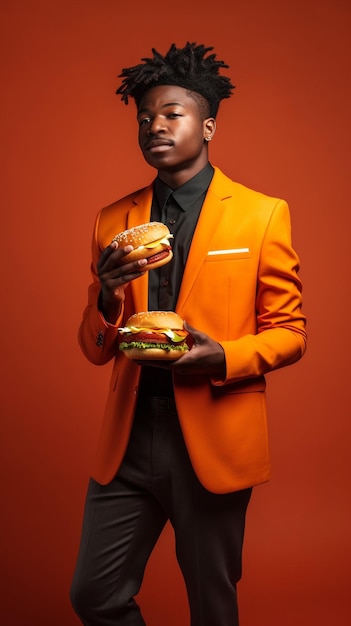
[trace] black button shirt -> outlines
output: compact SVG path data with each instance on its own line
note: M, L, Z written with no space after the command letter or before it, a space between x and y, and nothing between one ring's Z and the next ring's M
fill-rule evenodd
M170 188L157 177L154 183L154 191L150 221L159 221L166 224L173 236L170 241L173 253L173 258L168 264L149 272L149 310L175 310L185 266L194 232L208 188L212 179L214 170L209 162L205 168L183 185L174 190Z
M149 272L149 310L175 310L185 266L192 239L205 197L214 172L213 167L208 163L205 168L186 183L174 191L157 178L154 183L154 190L150 221L161 221L167 225L174 238L170 240L173 252L173 259L165 265ZM172 375L170 370L155 367L143 366L140 379L139 396L140 402L144 402L145 398L152 396L174 397Z

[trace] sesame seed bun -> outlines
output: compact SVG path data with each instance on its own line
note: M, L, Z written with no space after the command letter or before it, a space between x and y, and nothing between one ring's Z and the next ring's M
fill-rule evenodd
M121 264L125 264L145 258L147 259L147 265L143 267L143 270L150 270L161 266L167 263L172 259L173 255L169 241L172 236L167 226L160 222L150 222L133 227L120 233L115 236L112 241L116 241L119 247L124 247L128 245L133 246L133 250L121 259Z
M136 313L129 317L126 323L126 326L132 326L152 329L159 328L168 328L174 330L183 330L184 322L182 318L176 313L172 311L148 311Z

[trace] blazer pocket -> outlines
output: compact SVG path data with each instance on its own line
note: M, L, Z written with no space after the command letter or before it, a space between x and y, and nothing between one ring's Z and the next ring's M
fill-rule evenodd
M218 250L210 250L207 254L206 262L207 261L211 262L216 261L227 261L244 259L248 259L252 257L252 251L247 247L240 247L242 248L237 248Z
M222 385L212 385L212 394L215 396L224 396L234 394L248 393L259 392L264 392L266 388L266 381L264 375L256 377L250 378L235 382Z

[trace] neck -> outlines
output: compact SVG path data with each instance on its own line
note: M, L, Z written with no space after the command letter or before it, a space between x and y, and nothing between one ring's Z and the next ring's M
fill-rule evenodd
M168 170L159 169L158 172L159 178L169 187L174 190L181 186L187 182L202 170L209 163L207 158L200 164L196 164L196 166L187 167L177 170L172 171Z

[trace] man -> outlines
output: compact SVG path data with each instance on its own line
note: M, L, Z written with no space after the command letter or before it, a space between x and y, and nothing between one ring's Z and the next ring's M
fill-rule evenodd
M123 70L121 87L117 90L127 105L129 96L136 100L140 147L146 161L158 172L152 184L103 209L97 217L93 240L92 284L79 335L82 349L90 361L99 365L115 359L103 425L87 498L80 550L71 595L73 605L85 626L145 625L134 598L140 587L145 566L167 519L175 530L177 558L187 587L192 626L237 626L238 620L236 585L241 575L241 556L246 510L253 486L267 481L270 477L265 398L265 373L297 361L305 353L305 319L301 311L301 285L297 275L299 260L291 245L289 211L285 202L248 189L230 180L208 162L208 145L215 135L217 110L221 100L230 97L234 85L219 70L227 66L204 46L189 43L182 49L173 45L164 57L153 49L153 57L134 67ZM192 348L171 366L148 362L142 366L125 357L118 349L118 330L132 313L147 310L175 310L185 321L194 343ZM149 221L164 221L173 233L173 259L169 264L146 273L144 260L121 264L131 247L118 248L111 240L118 232Z

